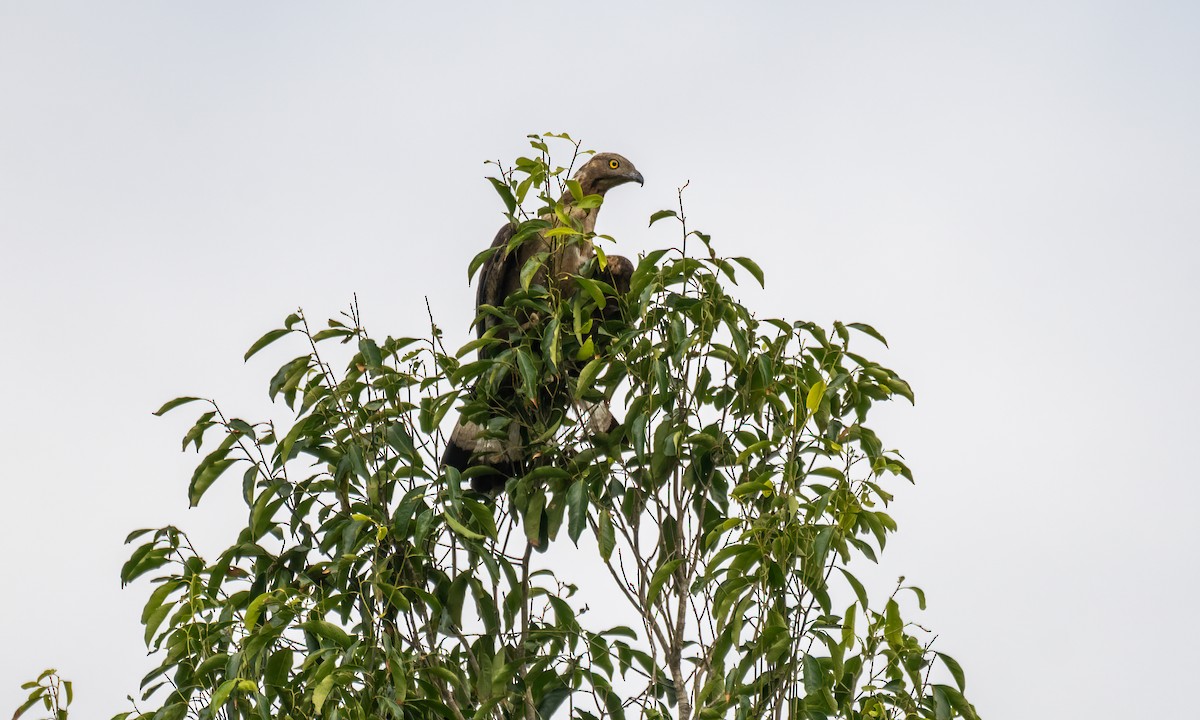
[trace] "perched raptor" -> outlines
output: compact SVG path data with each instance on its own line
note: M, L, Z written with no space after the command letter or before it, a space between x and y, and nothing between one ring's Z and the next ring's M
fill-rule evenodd
M539 253L549 253L545 265L534 278L534 284L549 286L548 279L560 288L565 298L575 291L569 277L577 274L596 252L588 238L594 230L599 207L577 202L573 193L564 193L560 203L564 213L584 234L585 239L570 243L556 242L543 233L532 236L510 251L508 246L518 228L510 222L499 230L491 246L495 251L483 264L477 286L476 312L483 306L502 307L509 295L521 289L521 271L529 260ZM442 459L442 465L463 470L472 465L487 465L496 470L496 474L472 478L472 488L482 492L491 492L503 486L506 478L515 475L523 459L520 423L510 422L506 440L480 437L484 430L475 423L461 418L453 431ZM631 182L643 183L643 177L629 160L615 153L598 153L581 166L574 176L584 197L591 195L603 196L614 187ZM606 269L602 277L620 293L628 291L633 264L623 256L608 256ZM582 408L593 431L611 431L616 423L605 406ZM481 338L497 321L485 314L477 323L477 332ZM557 218L546 217L554 227L562 223Z

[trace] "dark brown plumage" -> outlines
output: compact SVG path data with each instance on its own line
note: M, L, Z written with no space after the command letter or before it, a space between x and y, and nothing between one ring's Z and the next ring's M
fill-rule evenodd
M496 235L491 246L497 250L482 266L476 293L476 311L485 306L503 307L506 297L521 288L520 272L528 260L540 252L550 253L546 265L534 278L533 283L548 286L551 277L566 298L575 290L568 277L576 274L596 255L591 240L557 243L541 234L531 236L510 252L507 247L517 229L513 224L506 224ZM481 438L482 428L461 418L453 431L442 460L443 465L463 470L472 465L488 465L497 472L493 475L473 478L472 485L475 490L489 493L503 487L505 480L517 472L523 459L520 423L510 422L507 438L503 441ZM573 178L579 182L583 195L604 195L613 188L631 182L643 183L643 177L629 160L615 153L598 153L578 169ZM597 274L622 294L628 291L634 263L622 256L607 256L607 268ZM578 207L569 192L560 200L564 211L586 236L594 232L599 207ZM593 431L611 431L617 423L605 407L587 409L592 422L602 424ZM486 314L477 323L477 332L481 338L496 321ZM546 218L555 226L561 224L554 218ZM611 303L605 314L613 312Z

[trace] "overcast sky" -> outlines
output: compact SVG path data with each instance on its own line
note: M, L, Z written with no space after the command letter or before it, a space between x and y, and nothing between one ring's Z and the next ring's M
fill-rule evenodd
M902 573L929 593L929 610L918 617L967 671L969 696L986 719L1182 717L1193 712L1200 630L1191 613L1200 586L1196 418L1200 243L1200 12L1194 2L1045 2L665 3L451 3L0 2L0 372L1 714L18 705L18 685L52 664L75 682L79 718L110 717L148 669L138 619L146 587L118 588L128 530L177 522L211 550L225 547L243 522L236 482L223 482L189 512L185 487L196 457L178 452L191 412L158 419L149 412L182 393L214 397L243 418L267 415L266 382L289 348L241 362L246 346L300 305L315 319L340 313L355 293L376 335L422 333L425 296L452 342L466 340L473 299L464 268L503 220L481 161L524 153L527 132L565 131L634 160L648 182L612 193L597 230L616 236L624 255L672 243L672 229L645 223L688 180L689 219L725 253L751 255L767 270L767 289L740 291L759 316L871 322L892 340L880 357L915 386L917 406L888 409L879 427L888 445L902 449L918 479L892 506L900 527L872 578L881 593Z

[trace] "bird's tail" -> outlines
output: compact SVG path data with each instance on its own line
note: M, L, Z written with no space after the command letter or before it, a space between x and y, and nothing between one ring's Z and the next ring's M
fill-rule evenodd
M509 423L506 437L502 439L486 436L483 427L461 417L452 432L440 463L445 467L452 467L461 472L472 466L485 466L492 469L493 473L474 476L471 480L472 488L479 492L490 494L503 487L509 478L519 474L522 459L521 444L521 425L514 420Z

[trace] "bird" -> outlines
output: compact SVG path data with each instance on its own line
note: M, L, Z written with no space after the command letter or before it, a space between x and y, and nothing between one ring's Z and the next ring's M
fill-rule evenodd
M559 204L563 213L582 234L575 242L562 242L545 236L550 229L563 225L561 219L554 215L543 216L551 225L512 248L510 244L519 228L511 221L499 229L491 245L492 253L482 264L476 292L477 332L480 339L499 322L492 314L478 314L484 306L503 307L507 298L523 288L521 273L530 259L545 252L546 261L527 284L549 287L553 283L566 299L577 290L571 276L579 274L597 254L590 238L594 231L600 204L593 202L578 202L574 193L568 191L563 194ZM485 428L461 416L448 440L440 465L462 471L473 465L488 465L494 473L472 476L471 483L474 490L489 495L504 487L508 478L517 475L525 459L519 421L509 421L505 438L484 437ZM579 168L572 178L579 183L580 198L597 195L602 198L613 188L633 182L643 186L644 178L631 161L619 154L605 152L595 154ZM609 284L620 294L628 292L634 265L628 258L610 254L603 270L597 269L596 276ZM618 424L605 403L578 405L591 433L611 432ZM615 303L607 303L601 319L610 319L615 311ZM493 351L485 344L478 349L481 358L489 357Z

